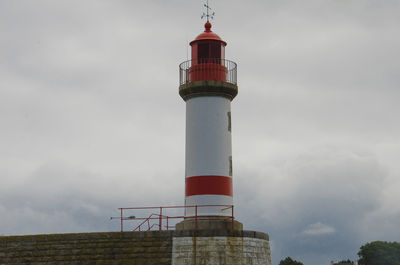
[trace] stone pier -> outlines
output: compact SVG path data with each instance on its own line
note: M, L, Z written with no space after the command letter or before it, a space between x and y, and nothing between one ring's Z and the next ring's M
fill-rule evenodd
M40 235L18 236L0 236L0 265L72 265L85 264L108 265L219 265L271 265L269 241L268 235L263 233L250 231L208 230L174 230L170 231L118 232Z

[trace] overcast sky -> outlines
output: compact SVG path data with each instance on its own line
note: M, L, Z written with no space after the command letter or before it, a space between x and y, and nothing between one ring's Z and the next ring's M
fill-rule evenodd
M400 235L400 123L400 74L400 0L266 0L261 1L214 0L210 2L216 13L212 29L228 42L226 57L238 63L239 94L232 103L233 133L234 191L236 218L244 223L246 229L267 232L271 239L273 264L278 264L283 257L290 256L309 265L329 265L331 260L355 259L360 245L373 240L399 241ZM189 42L203 31L202 0L84 0L0 0L0 235L103 231L118 231L119 222L108 218L118 214L117 207L137 206L182 205L184 197L185 102L178 96L178 64L187 59Z

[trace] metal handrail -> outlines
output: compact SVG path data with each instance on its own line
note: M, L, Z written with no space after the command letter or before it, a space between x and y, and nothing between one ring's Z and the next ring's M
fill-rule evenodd
M150 222L149 221L153 219L159 219L159 217L153 218L153 216L160 216L157 214L151 214L148 218L144 218L146 219L138 225L134 230L133 228L133 231L137 231L137 230L141 231L141 229L142 225L143 225L147 223L148 226L148 230L151 230L151 228L159 224L154 224L150 226ZM142 218L138 218L134 217L136 218L130 218L130 220L135 220L135 219L137 220Z
M142 226L147 225L147 231L150 231L153 227L157 227L161 231L164 227L168 230L175 227L169 225L170 219L177 219L194 218L195 222L195 229L197 229L198 219L210 217L217 217L214 215L198 215L198 208L207 207L224 207L219 211L225 211L231 209L231 216L217 216L220 217L224 217L227 219L231 219L232 225L232 231L234 227L234 205L194 205L192 206L167 206L145 207L133 207L119 208L120 212L120 216L119 218L121 222L121 233L124 229L124 221L143 221L132 231L142 231ZM124 217L124 211L129 210L151 210L154 209L158 209L160 213L153 213L146 217L136 217L134 216ZM163 212L168 209L185 209L187 208L195 208L193 216L187 216L183 215L173 216L164 215ZM158 220L158 223L153 223L150 225L151 220ZM166 220L166 225L163 226L163 220Z
M199 81L220 81L229 83L237 85L237 64L232 61L224 59L212 58L206 58L200 59L190 60L182 62L179 66L179 78L180 82L179 85L183 85L188 84L192 82Z

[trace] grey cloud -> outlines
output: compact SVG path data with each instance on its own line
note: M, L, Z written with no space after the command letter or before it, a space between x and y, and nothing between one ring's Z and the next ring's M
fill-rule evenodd
M58 162L52 162L39 168L22 183L12 185L5 189L0 189L0 211L5 218L1 219L2 229L1 234L19 234L73 232L119 230L119 223L108 219L118 214L117 208L143 204L157 205L165 203L163 199L168 198L169 203L175 204L179 197L170 192L179 188L178 181L171 181L171 176L164 180L148 176L142 178L136 177L131 180L125 176L104 176ZM160 190L149 194L149 191L154 190L153 182L162 183L168 181L169 185Z
M324 148L309 149L306 153L294 152L279 163L273 164L265 160L264 171L259 172L238 170L236 181L238 214L252 227L269 232L274 241L275 245L283 256L291 255L302 256L305 252L311 254L316 259L319 255L321 264L327 255L331 255L331 259L340 254L354 258L360 243L364 238L362 226L369 223L368 216L382 206L382 198L386 174L386 170L376 161L376 157L370 154L360 154L356 151L350 149ZM274 262L279 262L276 256ZM397 220L393 218L391 222Z
M308 225L302 232L302 234L310 236L316 236L335 233L335 228L330 226L326 224L320 223L322 222L318 222Z

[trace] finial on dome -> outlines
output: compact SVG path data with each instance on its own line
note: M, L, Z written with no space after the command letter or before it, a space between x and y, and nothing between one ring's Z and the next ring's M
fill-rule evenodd
M205 32L211 32L211 29L212 25L207 19L207 21L204 26L205 28Z

